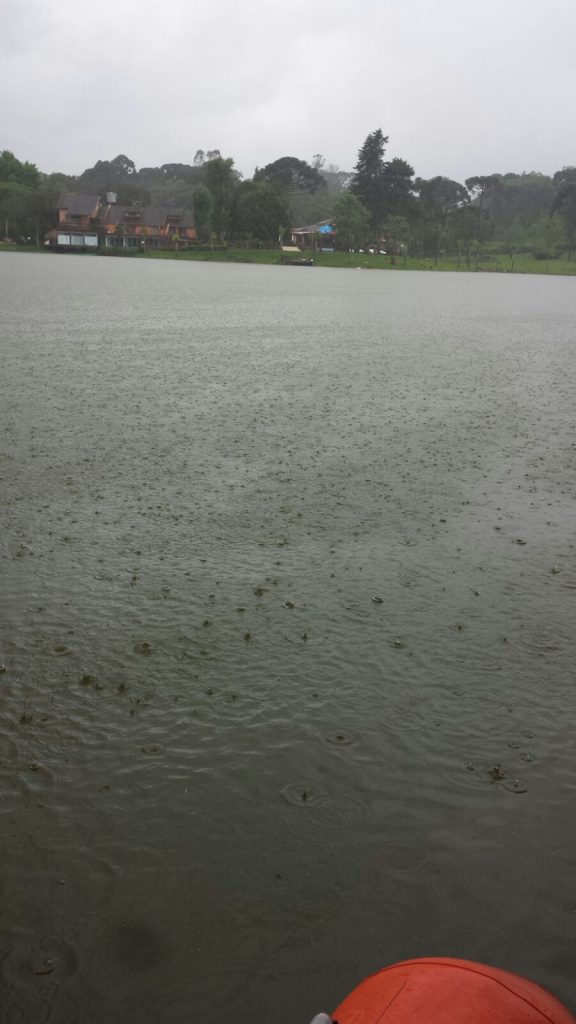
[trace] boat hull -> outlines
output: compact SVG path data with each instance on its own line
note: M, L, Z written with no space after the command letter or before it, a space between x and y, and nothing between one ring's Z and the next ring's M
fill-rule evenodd
M447 958L429 958L405 961L388 967L365 979L335 1010L331 1019L338 1024L488 1024L575 1024L576 1017L548 992L531 982L509 972L470 961Z

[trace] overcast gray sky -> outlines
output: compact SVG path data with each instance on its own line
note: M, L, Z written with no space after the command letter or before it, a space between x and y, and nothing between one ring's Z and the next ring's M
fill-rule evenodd
M576 0L414 0L220 0L211 4L190 0L0 0L0 145L46 170L73 173L123 152L140 167L172 162L192 162L196 150L219 148L248 177L257 166L287 154L308 160L317 152L344 169L351 169L366 134L380 126L390 137L388 156L404 156L424 178L440 173L461 181L474 174L530 170L551 173L567 164L576 164Z

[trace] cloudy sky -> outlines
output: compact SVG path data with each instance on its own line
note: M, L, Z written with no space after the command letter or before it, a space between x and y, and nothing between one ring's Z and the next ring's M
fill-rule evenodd
M140 167L172 162L192 162L196 149L220 149L245 174L285 154L309 160L317 152L344 169L351 169L366 134L380 126L390 137L388 156L404 156L424 178L440 173L460 180L475 174L536 169L548 173L576 162L576 0L396 0L221 0L210 4L196 0L0 0L0 149L9 149L45 170L78 173L98 160L125 153Z

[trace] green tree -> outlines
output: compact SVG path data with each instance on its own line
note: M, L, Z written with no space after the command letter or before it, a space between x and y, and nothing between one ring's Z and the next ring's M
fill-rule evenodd
M380 128L368 135L358 154L358 158L350 187L350 191L364 206L369 211L370 219L370 226L377 235L381 233L386 211L386 192L385 179L386 165L384 159L385 148L388 142L388 137L384 136Z
M38 244L46 229L47 207L51 218L53 212L52 207L55 197L52 189L45 186L39 171L34 164L19 161L10 151L4 150L0 155L0 221L3 237L21 242L34 241Z
M416 186L419 191L419 204L424 215L432 219L443 219L456 210L463 204L469 202L469 195L465 186L451 179L440 175L428 180L417 179Z
M491 174L493 175L474 176L465 180L466 187L473 201L477 203L481 209L490 209L490 205L494 195L498 188L502 179L502 174Z
M449 214L446 220L446 226L447 238L458 251L460 262L460 254L464 252L467 265L470 265L471 252L474 251L478 258L482 246L489 238L491 231L491 225L490 218L487 212L479 207L470 203L458 207Z
M520 174L507 173L499 176L499 181L485 192L482 206L490 213L497 237L501 237L507 229L516 222L527 225L550 213L556 190L552 177L535 172L527 172Z
M288 222L293 226L309 225L327 219L332 215L334 204L338 194L333 192L327 188L314 193L300 192L291 194L284 200L288 203L289 215Z
M194 189L193 196L193 207L196 232L199 241L206 242L210 240L211 234L211 221L213 205L212 194L206 186L201 185Z
M53 181L50 177L43 180L36 194L33 209L30 211L33 217L36 239L39 245L45 235L54 225L56 208L61 189L58 183ZM31 230L27 234L32 235Z
M169 163L161 166L160 171L165 182L183 182L187 184L194 184L199 182L201 178L201 172L198 167L180 163Z
M414 168L406 161L401 158L395 158L384 164L383 184L383 198L385 209L385 214L387 218L391 216L410 217L414 216L416 209L416 204L414 174Z
M293 226L300 226L326 220L332 216L335 203L342 193L349 185L352 177L352 173L340 171L336 165L330 164L326 169L323 165L319 170L326 185L312 193L301 191L290 195L291 222Z
M396 262L395 258L400 254L406 255L410 233L410 224L407 218L400 215L392 215L386 218L383 226L386 249L391 255L393 264Z
M569 258L571 259L573 250L576 246L576 182L566 180L560 186L555 197L552 208L552 212L560 216L564 225L569 248Z
M43 183L39 189L32 189L14 182L10 183L0 182L0 216L1 234L6 238L24 243L31 242L39 244L49 228L53 226L57 199L57 191Z
M370 221L370 213L355 195L350 191L346 190L340 196L334 205L334 218L336 230L336 240L338 248L345 250L362 246L365 242L368 234Z
M420 245L423 252L433 253L437 257L439 252L450 242L450 235L447 223L449 217L463 205L470 202L469 194L464 185L443 176L437 176L429 180L417 179L415 186L419 193L418 206L418 211L420 218Z
M11 151L5 150L0 153L0 182L12 182L33 189L37 189L40 184L40 174L36 166L32 163L19 161Z
M560 185L568 182L571 183L576 183L576 166L565 166L559 171L555 172L552 179L555 185Z
M223 158L219 156L207 161L204 167L206 185L212 196L213 203L212 220L212 227L219 241L223 241L227 236L234 195L238 182L238 177L234 169L234 162L232 158Z
M311 166L304 161L294 157L286 156L279 159L261 169L256 170L253 178L254 182L267 182L288 194L301 191L313 193L325 188L325 182L318 167Z
M48 175L42 175L43 186L54 189L56 197L63 194L73 194L77 187L77 176L67 175L61 172L55 172Z
M274 187L289 211L287 221L295 225L312 222L329 216L332 204L327 196L326 183L318 167L314 167L295 157L286 156L279 159L261 169L256 169L253 180L256 184L265 182Z
M77 188L79 192L101 194L109 190L119 192L123 186L136 184L136 168L134 162L122 153L110 161L100 160L91 168L86 169L77 180Z
M124 205L149 205L151 201L151 195L150 191L142 187L135 180L134 184L128 184L117 187L117 203Z
M28 187L15 181L0 181L0 219L3 237L7 241L21 241L26 231L25 224L26 214L33 199L34 191Z
M264 243L278 242L282 228L288 221L289 215L287 205L281 193L267 181L261 182L244 182L237 191L233 215L232 230L235 238L246 240L254 239Z
M567 234L564 219L557 213L553 213L534 222L527 230L527 241L537 258L555 258L567 245Z

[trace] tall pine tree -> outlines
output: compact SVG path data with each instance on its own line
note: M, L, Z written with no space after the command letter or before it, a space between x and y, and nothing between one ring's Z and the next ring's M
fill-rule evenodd
M380 234L386 213L386 164L384 160L385 148L388 142L388 136L383 136L382 129L378 129L368 135L358 154L358 158L350 188L351 192L357 197L370 213L370 227L376 234Z

